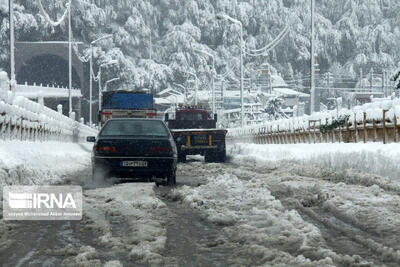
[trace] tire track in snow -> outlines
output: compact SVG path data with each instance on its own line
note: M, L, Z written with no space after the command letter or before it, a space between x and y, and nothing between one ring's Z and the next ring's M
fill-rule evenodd
M360 231L353 230L353 227L349 226L343 221L334 215L329 216L327 213L316 212L314 209L304 207L300 202L296 201L296 208L314 220L324 224L327 228L332 229L346 236L350 239L364 246L369 249L367 252L373 251L375 254L374 260L378 260L382 263L386 264L390 264L397 267L400 262L400 251L384 245L376 241L372 237L362 236L365 235L369 235L368 232L358 229ZM332 218L334 218L335 223L332 222Z
M293 208L299 211L299 213L307 216L313 224L319 227L321 231L330 236L324 238L328 239L337 240L337 237L333 236L336 233L340 233L347 237L348 241L358 243L367 249L361 251L359 246L346 245L346 249L351 249L346 253L361 254L368 260L372 260L381 264L389 264L397 267L400 263L400 251L384 244L385 242L379 238L379 233L366 228L351 217L347 216L331 205L320 208L324 201L323 197L316 200L316 203L302 203L298 197L304 195L304 191L293 195L293 187L284 189L272 185L267 181L268 187L271 192L276 198L280 200L283 205L290 209ZM247 180L249 179L249 173L253 173L252 177L259 177L266 174L271 176L282 171L280 168L269 168L260 172L254 170L254 166L251 170L250 167L244 167L247 173L246 177L241 177L239 172L238 177ZM309 175L305 176L310 179L333 182L325 177L319 178ZM371 185L370 183L353 183L356 185L366 186ZM334 179L334 182L343 183L343 179ZM286 172L297 168L289 167L283 171ZM392 191L396 191L395 187L385 186ZM332 248L339 253L344 253L336 247ZM326 230L320 228L322 223ZM232 169L238 170L238 165ZM348 262L351 258L345 256ZM375 255L370 255L372 250ZM312 205L306 208L305 205ZM232 172L238 173L236 170ZM285 185L280 184L281 187ZM360 260L356 258L355 261Z
M281 164L273 164L273 166L265 167L258 166L257 174L269 174L274 171L278 171L284 169L288 172L303 177L337 183L344 183L350 185L358 185L368 187L375 185L384 190L386 193L400 196L400 183L399 183L388 178L382 177L378 175L366 173L362 173L356 170L339 170L339 172L329 168L322 168L321 166L313 165L309 165L305 167L300 163L283 161ZM254 171L254 166L240 166L234 163L230 163L234 166L250 171ZM316 170L319 177L316 177Z

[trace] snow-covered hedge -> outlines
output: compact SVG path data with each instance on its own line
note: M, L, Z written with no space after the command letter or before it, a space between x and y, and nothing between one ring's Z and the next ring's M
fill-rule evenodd
M82 140L89 135L97 135L97 130L89 127L46 107L21 96L15 96L9 91L3 91L2 98L0 95L0 135L1 139L37 140L44 141L54 140L63 141L75 141Z
M383 121L384 111L386 109L385 120L388 125L394 124L395 118L397 119L397 125L400 125L400 120L398 119L400 116L400 99L396 98L391 100L387 99L376 101L352 108L353 109L342 109L339 111L333 111L317 112L310 115L306 115L301 117L297 117L273 121L237 128L232 128L228 130L228 137L234 137L249 136L258 134L269 133L282 133L284 132L293 133L297 131L306 131L310 128L314 130L314 126L329 125L339 118L347 116L350 125L364 123L364 112L366 115L366 122L367 126L372 125L374 121L379 123Z

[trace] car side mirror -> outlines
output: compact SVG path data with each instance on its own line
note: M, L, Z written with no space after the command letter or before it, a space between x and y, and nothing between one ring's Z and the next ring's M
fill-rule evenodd
M96 140L97 139L93 136L88 136L86 139L87 142L92 142L93 144Z
M169 114L167 113L165 113L165 121L168 122L169 120Z

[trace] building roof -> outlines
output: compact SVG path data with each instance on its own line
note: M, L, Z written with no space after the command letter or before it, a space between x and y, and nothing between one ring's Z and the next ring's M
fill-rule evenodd
M306 93L296 91L292 89L286 88L273 88L274 93L280 96L289 96L306 97L310 97L310 95Z

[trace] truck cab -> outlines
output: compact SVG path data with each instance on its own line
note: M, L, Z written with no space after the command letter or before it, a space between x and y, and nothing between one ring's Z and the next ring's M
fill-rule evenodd
M217 117L216 113L212 119L211 116L205 109L195 108L178 108L175 113L175 120L169 120L167 116L166 122L167 120L169 124L171 129L212 129L216 128Z

